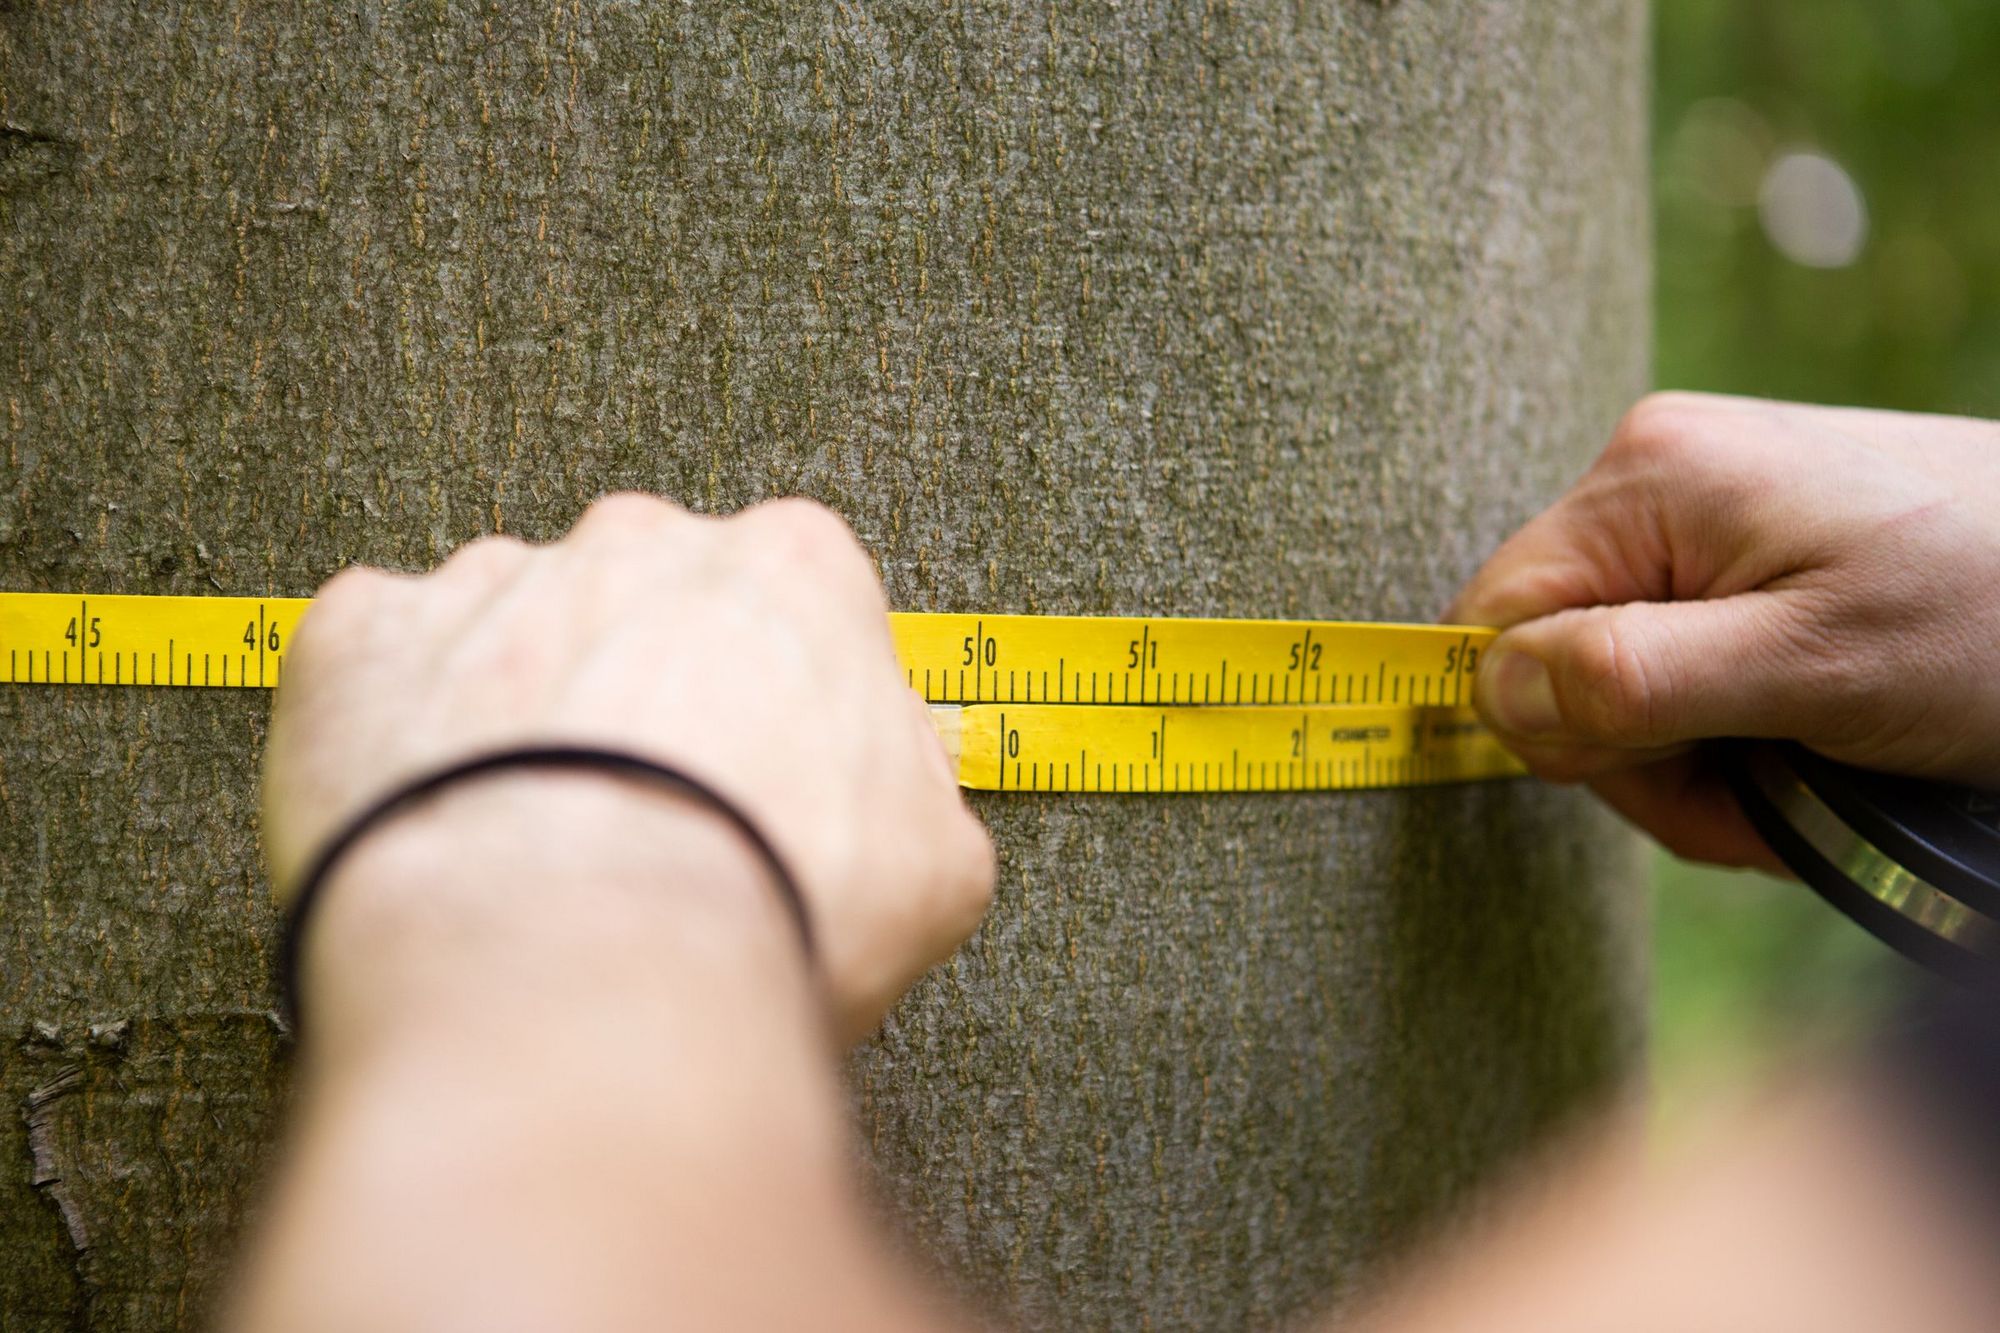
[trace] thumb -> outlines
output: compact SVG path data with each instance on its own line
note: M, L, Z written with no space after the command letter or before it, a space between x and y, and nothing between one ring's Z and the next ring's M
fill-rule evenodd
M1483 656L1475 682L1474 701L1485 720L1506 738L1545 747L1587 746L1620 749L1654 749L1717 736L1765 737L1804 734L1802 723L1813 696L1800 671L1801 652L1782 599L1771 593L1753 592L1720 599L1667 603L1640 602L1565 610L1520 624L1502 634Z

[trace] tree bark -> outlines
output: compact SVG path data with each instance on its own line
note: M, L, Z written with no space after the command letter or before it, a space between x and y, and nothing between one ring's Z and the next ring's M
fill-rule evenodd
M421 569L482 531L554 537L601 491L641 487L711 511L793 491L819 496L855 523L901 609L1429 619L1484 553L1577 470L1647 375L1643 0L838 4L194 4L0 3L0 587L38 591L303 593L350 560ZM981 799L1004 865L997 908L972 944L907 1000L852 1066L861 1133L891 1212L988 1308L1051 1328L1260 1326L1346 1291L1436 1215L1630 1069L1640 1033L1639 881L1626 839L1575 796L1517 783L1388 795ZM288 1057L269 982L275 921L258 870L254 790L267 701L250 693L13 688L0 703L0 1249L0 1323L13 1330L188 1328L213 1298L277 1125Z

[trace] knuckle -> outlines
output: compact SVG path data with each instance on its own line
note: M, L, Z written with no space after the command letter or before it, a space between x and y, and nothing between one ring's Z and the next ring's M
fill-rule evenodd
M351 565L342 569L321 585L314 597L312 611L322 621L365 609L380 600L392 585L392 576L376 567Z
M1615 429L1606 455L1627 461L1656 461L1681 459L1707 439L1721 410L1704 395L1673 391L1649 393L1628 410Z
M1794 456L1786 446L1775 443L1769 424L1758 420L1740 403L1726 397L1668 390L1650 395L1627 412L1600 462L1622 484L1638 477L1652 492L1681 507L1696 506L1707 511L1710 527L1723 516L1752 512L1781 489L1795 484Z
M1568 719L1575 730L1589 739L1620 744L1648 744L1662 738L1670 721L1667 708L1672 695L1664 664L1652 650L1651 637L1631 610L1616 607L1599 618L1599 623L1579 638L1571 656Z
M1740 428L1741 409L1706 395L1668 392L1651 395L1631 409L1618 427L1600 462L1611 474L1628 481L1635 477L1667 493L1719 504L1743 492L1761 490L1770 452L1761 442L1765 432Z
M527 545L518 538L505 533L490 533L478 537L460 546L455 554L460 555L482 553L488 556L513 555L527 551Z
M800 552L819 553L842 549L860 550L858 540L845 520L823 503L806 497L790 497L767 502L755 511L769 528L793 544Z
M685 512L678 506L659 497L638 492L614 492L602 496L591 503L572 530L577 533L621 535L651 531L670 519Z
M399 577L375 567L352 565L343 568L320 586L294 632L288 650L288 675L296 675L302 666L309 664L346 639L354 627L376 616L399 587Z
M847 586L868 588L871 596L879 598L879 584L873 560L847 522L833 510L814 499L795 497L766 502L745 514L766 557L787 569L802 566L821 572Z
M459 546L440 568L440 573L498 573L510 569L526 556L528 549L525 543L514 537L503 534L488 534Z

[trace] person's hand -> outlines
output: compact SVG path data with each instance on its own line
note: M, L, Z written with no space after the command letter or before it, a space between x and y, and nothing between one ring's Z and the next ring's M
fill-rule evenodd
M357 567L329 581L301 623L285 665L266 759L265 834L275 890L289 897L308 858L362 806L413 777L482 751L537 742L617 747L689 769L733 800L770 839L805 893L838 1025L851 1036L870 1028L915 977L961 942L980 918L992 890L993 854L983 827L965 806L922 703L906 686L892 649L883 597L870 560L838 517L810 501L776 501L723 520L700 518L654 498L623 494L598 501L562 541L540 548L497 536L466 545L433 574L410 578ZM349 855L361 859L372 841L423 836L429 823L462 844L435 861L476 870L479 847L514 848L498 858L557 878L610 875L642 880L672 844L730 839L711 827L696 836L658 821L673 799L641 784L570 774L501 774L462 785L503 789L506 796L445 793L435 803L460 806L448 831L427 805L398 816ZM559 898L562 884L531 886L520 900ZM461 902L498 901L499 890L475 884ZM686 884L643 885L655 896L690 892ZM762 874L747 846L736 848L742 868ZM681 810L676 817L721 823L711 812ZM771 897L766 884L731 886Z
M1649 397L1624 419L1606 453L1568 494L1504 544L1460 594L1447 618L1505 628L1480 665L1474 699L1483 716L1540 777L1587 782L1609 803L1683 857L1771 869L1777 864L1692 745L1706 737L1785 737L1855 765L1992 786L2000 777L2000 425L1966 419L1812 407L1686 394Z

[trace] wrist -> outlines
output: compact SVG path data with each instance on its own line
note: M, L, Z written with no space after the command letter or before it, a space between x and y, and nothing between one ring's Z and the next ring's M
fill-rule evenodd
M729 822L696 800L603 773L496 772L445 790L368 833L333 869L304 940L302 991L317 1047L344 1048L392 1032L507 1039L547 1025L616 1010L624 1016L750 987L808 1007L806 973L795 930L762 859Z

